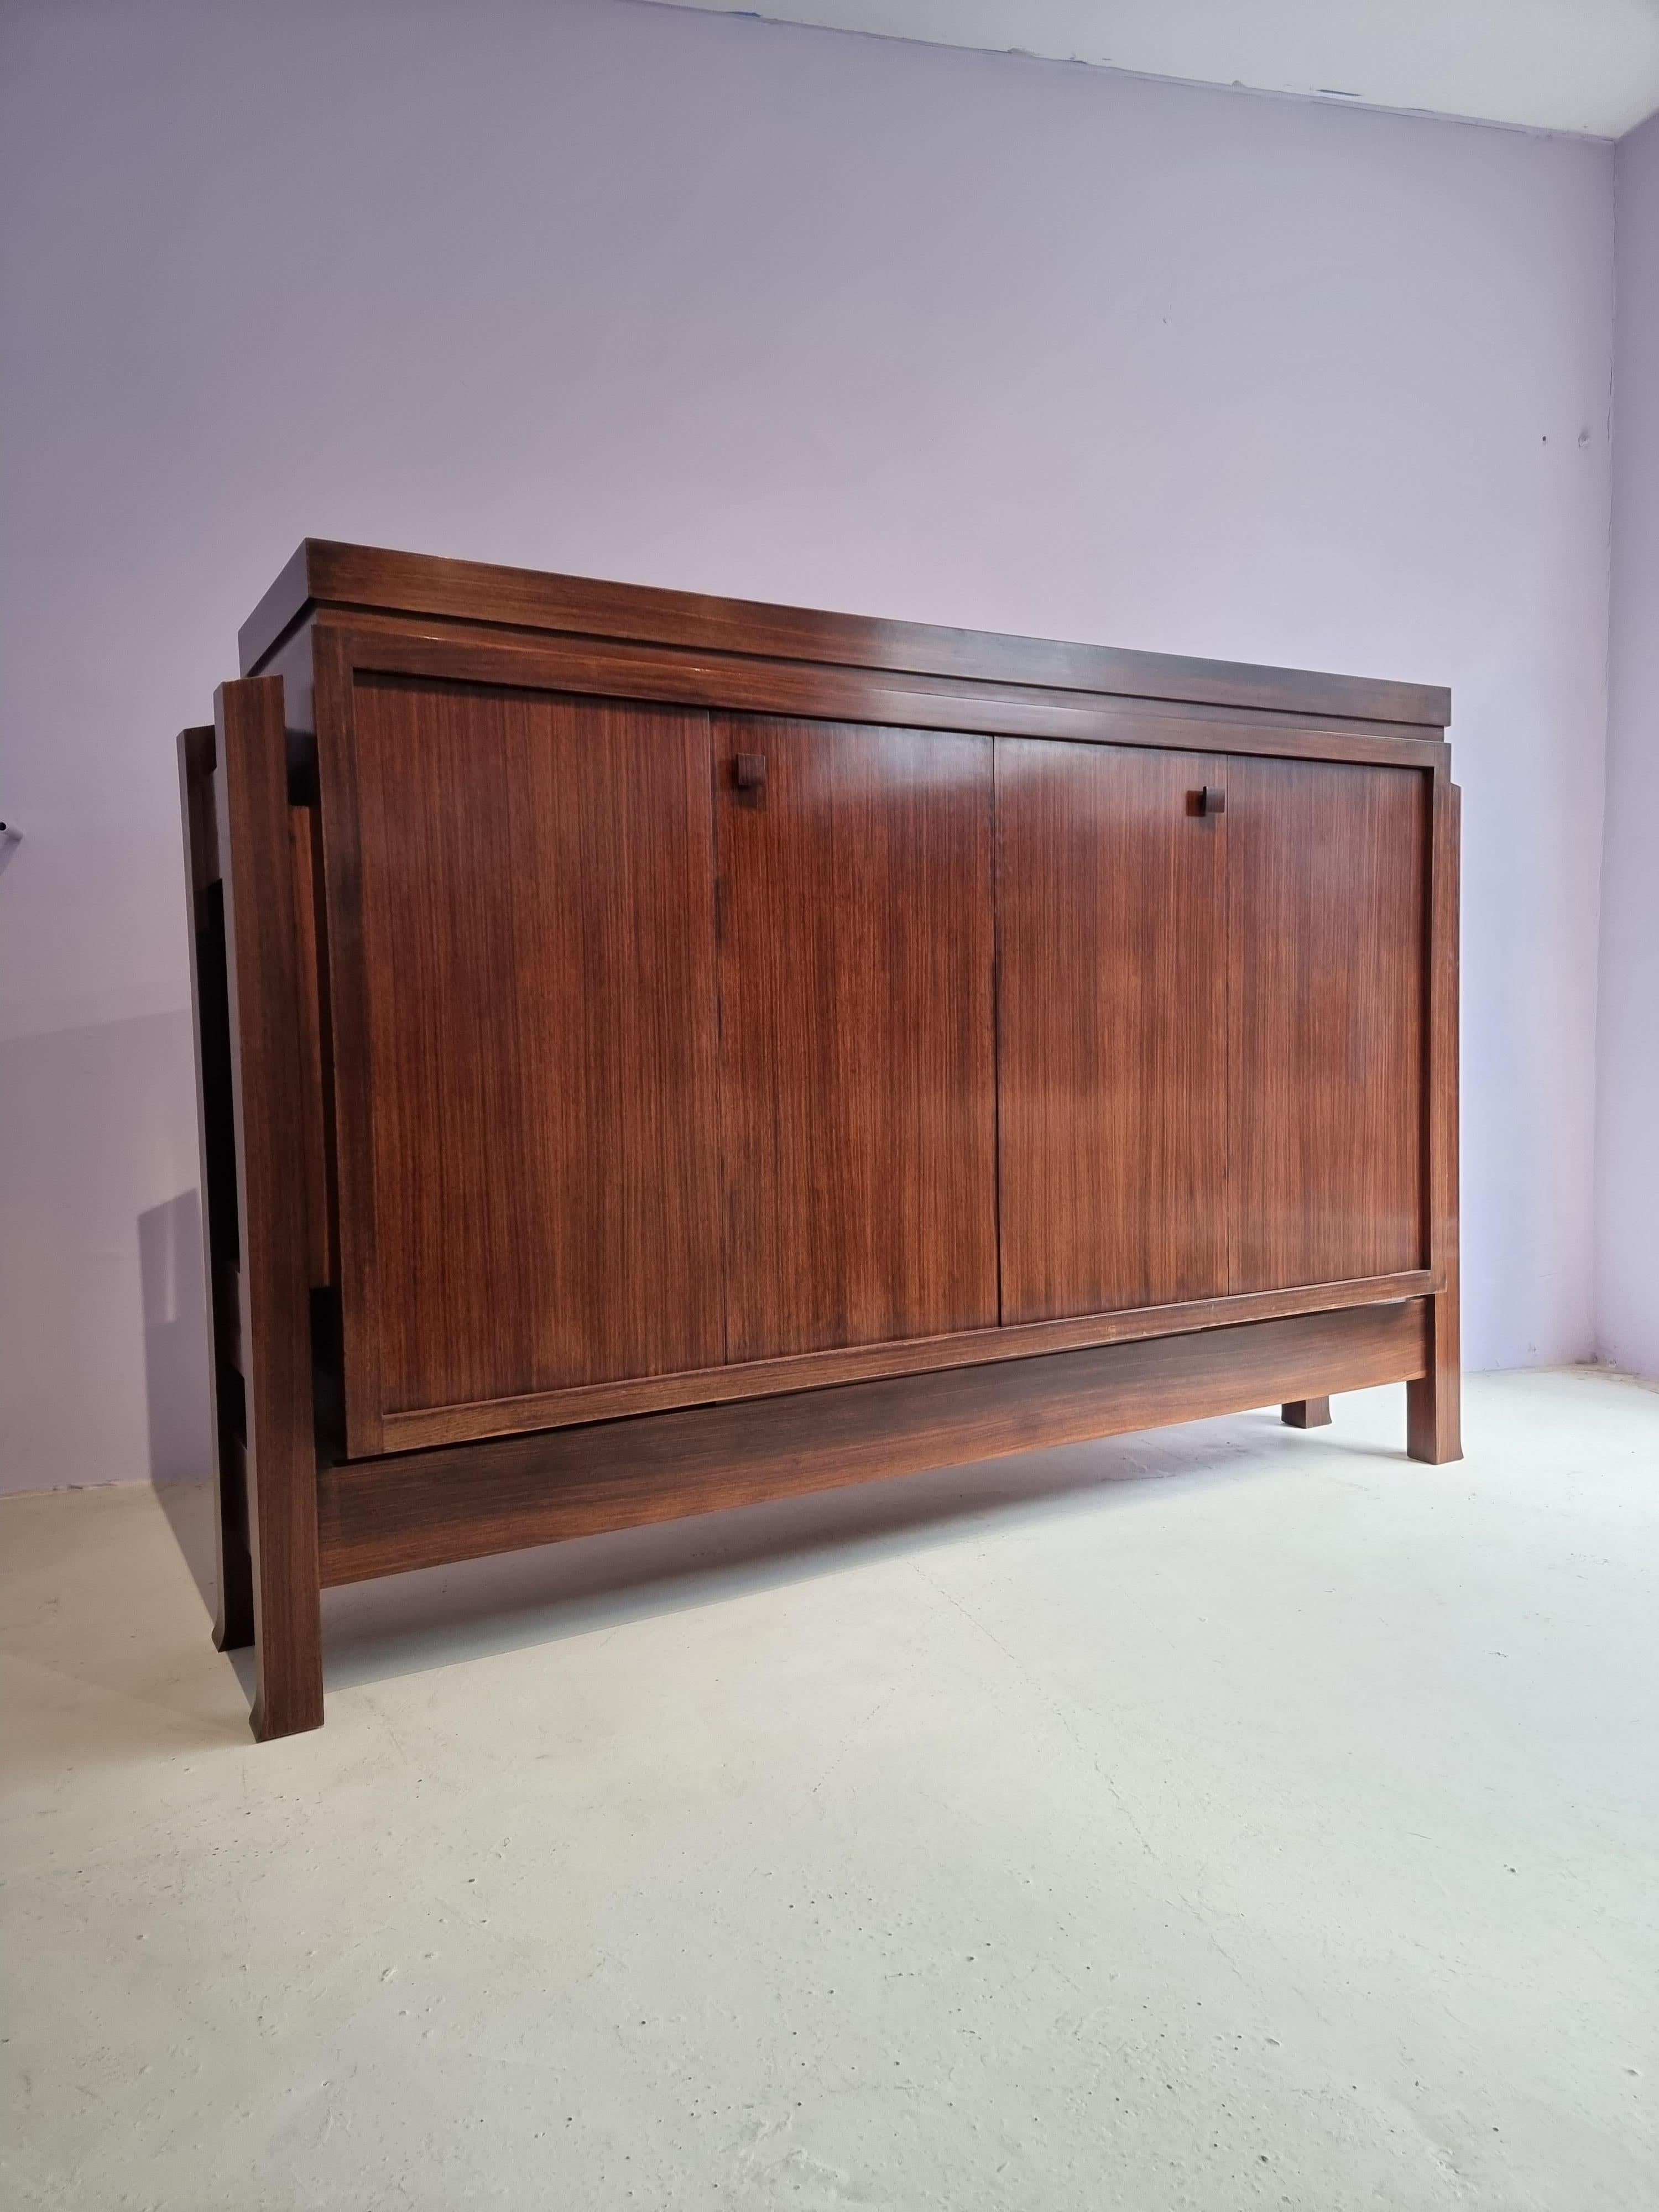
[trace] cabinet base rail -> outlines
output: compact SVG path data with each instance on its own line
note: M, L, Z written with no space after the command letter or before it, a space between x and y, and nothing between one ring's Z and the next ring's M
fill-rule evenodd
M1315 1401L1337 1392L1404 1380L1419 1390L1431 1385L1431 1298L1412 1298L972 1367L860 1382L336 1464L319 1472L318 1498L321 1580L329 1586L761 1501L1268 1406Z

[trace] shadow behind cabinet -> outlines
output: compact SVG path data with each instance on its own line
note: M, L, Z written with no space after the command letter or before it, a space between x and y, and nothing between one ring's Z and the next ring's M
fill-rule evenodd
M246 670L180 749L191 884L221 1491L222 1644L258 1641L257 1733L277 1735L321 1720L318 1593L325 1583L889 1473L1274 1401L1304 1425L1334 1389L1407 1379L1410 1449L1432 1461L1456 1455L1455 817L1442 692L750 606L308 541L242 633Z

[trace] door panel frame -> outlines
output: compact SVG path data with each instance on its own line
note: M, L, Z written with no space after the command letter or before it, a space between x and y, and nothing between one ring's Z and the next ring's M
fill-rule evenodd
M375 1140L376 1121L370 1007L370 972L364 915L357 709L360 678L382 676L425 678L427 672L401 665L405 657L373 640L366 649L352 632L319 625L313 655L316 779L329 928L324 956L331 1025L331 1125L333 1133L340 1357L345 1449L354 1458L407 1448L407 1437L434 1422L447 1437L497 1433L489 1408L521 1402L518 1397L404 1409L386 1405ZM708 855L710 1075L716 1070L712 847ZM719 1301L720 1252L716 1159L708 1227L715 1279L700 1291ZM693 708L689 715L697 725L695 772L701 797L710 751L708 714ZM543 685L507 685L563 705L580 704L583 695ZM627 1388L634 1377L617 1377L616 1382L576 1382L537 1396ZM683 704L643 702L646 712L686 715ZM500 690L491 678L467 676L460 683ZM595 703L611 707L629 702L608 697ZM702 835L693 823L694 842L701 852Z

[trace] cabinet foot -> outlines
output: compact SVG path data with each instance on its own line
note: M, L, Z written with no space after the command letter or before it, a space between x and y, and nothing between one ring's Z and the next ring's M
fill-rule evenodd
M1299 1429L1307 1429L1330 1425L1331 1420L1330 1402L1328 1396L1285 1403L1281 1408L1281 1419L1285 1425Z
M1462 1458L1459 1380L1455 1376L1449 1381L1429 1376L1407 1383L1407 1453L1410 1457L1429 1464L1444 1464Z
M320 1728L325 1721L321 1668L319 1663L309 1669L286 1670L281 1684L272 1684L264 1668L252 1708L252 1729L255 1741L262 1743Z
M1427 1374L1407 1383L1407 1453L1412 1458L1431 1464L1443 1464L1461 1459L1461 1382L1457 1298L1455 1290L1430 1300L1430 1357Z

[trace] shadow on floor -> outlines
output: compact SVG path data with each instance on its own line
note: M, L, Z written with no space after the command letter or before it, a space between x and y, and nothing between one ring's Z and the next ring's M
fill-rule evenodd
M402 1574L323 1593L326 1684L335 1689L414 1674L845 1571L883 1557L903 1558L982 1528L988 1537L1065 1509L1089 1492L1109 1490L1125 1504L1145 1486L1179 1480L1184 1486L1271 1474L1316 1449L1328 1471L1332 1457L1404 1457L1364 1437L1291 1431L1272 1409L941 1469ZM204 1644L215 1609L216 1578L212 1489L206 1482L160 1484L156 1495L203 1601ZM252 1652L225 1655L251 1704L254 1677Z
M216 1542L213 1494L211 1482L174 1480L156 1485L156 1498L200 1596L208 1624L216 1617L217 1595Z
M959 1538L976 1524L1000 1530L1058 1509L1087 1492L1122 1485L1125 1503L1136 1486L1171 1480L1224 1480L1273 1471L1309 1440L1280 1426L1276 1410L1069 1446L590 1537L445 1567L429 1568L324 1593L326 1679L336 1688L407 1674L787 1584Z
M212 1626L216 1615L217 1583L216 1533L212 1483L174 1481L156 1486L155 1497L202 1601L203 1615L198 1629L204 1643L210 1644ZM251 1709L255 1686L255 1659L251 1648L219 1655L234 1674Z

